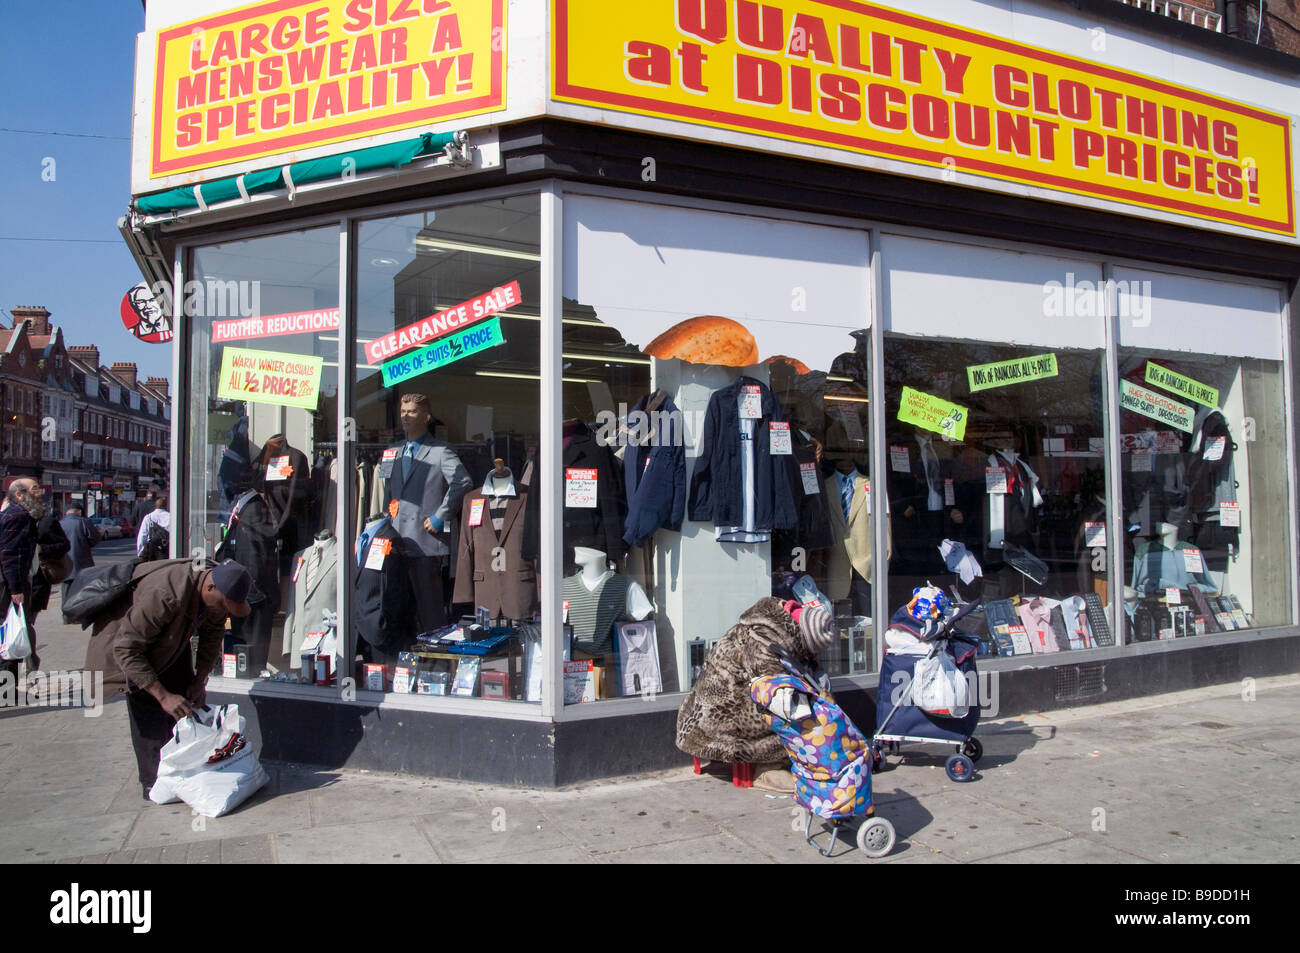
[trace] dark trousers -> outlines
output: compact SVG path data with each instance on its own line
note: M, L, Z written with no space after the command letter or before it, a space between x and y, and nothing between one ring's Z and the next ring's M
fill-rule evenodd
M126 695L132 741L137 761L139 779L146 795L157 779L161 748L170 740L175 721L148 692L132 688ZM159 674L159 681L169 692L184 695L195 678L188 647L179 660Z
M417 556L407 555L406 561L416 606L417 625L416 634L423 633L446 624L446 613L442 573L445 561L444 557L434 556Z

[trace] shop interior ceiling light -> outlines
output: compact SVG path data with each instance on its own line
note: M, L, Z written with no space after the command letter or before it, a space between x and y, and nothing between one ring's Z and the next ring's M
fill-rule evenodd
M539 253L519 251L497 247L417 236L415 242L417 247L438 251L461 252L468 252L498 257L540 262L541 257Z

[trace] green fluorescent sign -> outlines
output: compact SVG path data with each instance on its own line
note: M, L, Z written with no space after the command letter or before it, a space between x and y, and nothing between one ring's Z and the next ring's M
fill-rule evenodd
M1120 380L1120 404L1121 408L1170 425L1187 433L1192 433L1195 413L1192 407L1173 400L1162 393L1145 388L1126 380Z
M1057 376L1058 372L1056 354L1045 354L967 367L969 387L971 393L1004 386Z
M381 364L381 369L384 386L387 387L454 362L476 353L505 343L499 319L495 317L443 338L424 348L407 353Z
M1211 408L1217 408L1219 400L1219 393L1217 389L1163 367L1150 361L1146 365L1145 381Z
M923 429L951 437L957 440L963 440L969 414L966 408L938 397L903 386L898 419Z

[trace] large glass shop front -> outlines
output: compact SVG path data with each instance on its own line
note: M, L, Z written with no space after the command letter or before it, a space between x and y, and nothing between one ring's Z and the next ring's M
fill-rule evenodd
M1065 659L1126 643L1183 639L1292 624L1289 459L1278 287L932 237L580 194L564 194L557 368L543 368L541 196L522 194L354 217L341 244L339 223L198 246L187 257L191 277L258 289L256 316L195 320L190 330L187 517L188 551L240 560L257 582L253 614L231 624L223 676L337 686L346 677L361 691L539 703L549 651L562 653L564 706L688 691L712 645L760 598L822 602L834 615L836 635L819 653L830 675L869 675L887 649L888 618L926 583L984 607L968 619L986 657ZM550 566L540 494L557 495L563 560ZM559 437L542 446L541 407L552 407ZM557 613L555 646L543 639L543 612ZM351 300L339 309L340 247ZM545 399L551 372L562 376L559 401ZM351 618L341 618L340 581L350 589ZM556 573L560 605L541 598Z

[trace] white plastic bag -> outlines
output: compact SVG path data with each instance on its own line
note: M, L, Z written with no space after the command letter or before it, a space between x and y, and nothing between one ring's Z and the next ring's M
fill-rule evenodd
M964 675L958 668L951 654L941 648L936 654L917 660L912 679L912 704L931 714L955 718L964 718L969 712L969 685Z
M31 655L32 648L30 643L27 624L23 607L11 602L0 635L0 658L9 661L18 661Z
M215 818L227 813L252 795L269 780L244 732L245 722L236 705L227 705L196 713L177 722L171 740L161 749L158 777L150 792L150 800L160 804L181 800L203 816Z

